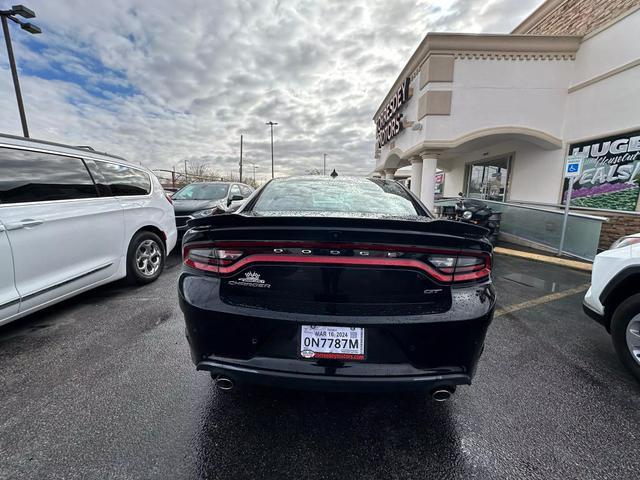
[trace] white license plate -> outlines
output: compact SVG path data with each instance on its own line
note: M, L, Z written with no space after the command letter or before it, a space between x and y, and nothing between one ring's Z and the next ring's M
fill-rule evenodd
M315 326L301 325L300 348L300 354L303 358L312 359L365 360L364 328L329 326Z

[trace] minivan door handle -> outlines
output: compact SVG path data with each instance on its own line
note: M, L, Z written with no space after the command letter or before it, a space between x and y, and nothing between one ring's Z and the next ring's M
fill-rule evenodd
M44 221L40 219L22 219L21 222L24 228L29 228L33 227L38 226L44 223Z
M18 230L24 228L31 228L42 224L44 220L29 219L25 219L19 222L5 225L7 231Z

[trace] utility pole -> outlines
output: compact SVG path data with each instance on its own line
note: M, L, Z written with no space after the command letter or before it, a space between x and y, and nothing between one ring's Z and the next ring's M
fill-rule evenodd
M270 121L266 123L266 125L270 125L271 131L271 153L272 173L272 180L274 177L274 159L273 138L273 129L274 125L279 125L277 124L279 123Z
M175 167L174 165L172 172L172 188L176 189L175 184Z
M185 158L184 162L185 178L185 184L189 183L188 182L187 165L187 161Z
M240 150L239 177L239 181L242 182L243 176L243 136L241 133L240 144Z
M323 175L326 175L326 159L327 155L325 152L323 155L324 158L323 163Z
M8 20L12 20L15 23L19 24L23 30L33 34L38 34L42 33L41 29L32 23L24 22L14 16L17 15L26 18L35 18L35 13L22 5L15 5L9 10L0 10L0 17L7 50L8 56L20 117L24 137L29 139L29 135L26 117L16 65L8 25Z

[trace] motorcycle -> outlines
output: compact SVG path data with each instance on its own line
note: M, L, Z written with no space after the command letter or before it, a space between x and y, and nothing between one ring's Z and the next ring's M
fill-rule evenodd
M441 207L441 217L451 220L474 224L486 228L489 232L486 237L493 246L497 243L500 228L501 212L494 212L490 206L480 200L465 198L461 191L455 205Z

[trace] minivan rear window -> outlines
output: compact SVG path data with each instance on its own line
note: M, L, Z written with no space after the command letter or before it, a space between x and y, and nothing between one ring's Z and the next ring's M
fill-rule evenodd
M98 193L89 173L82 160L78 158L39 152L0 147L0 204L78 199L98 197Z
M101 172L104 179L110 188L113 196L146 195L150 193L151 189L151 181L148 174L140 170L123 165L107 162L96 162Z

